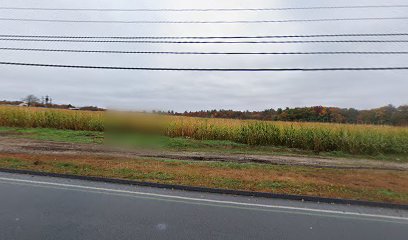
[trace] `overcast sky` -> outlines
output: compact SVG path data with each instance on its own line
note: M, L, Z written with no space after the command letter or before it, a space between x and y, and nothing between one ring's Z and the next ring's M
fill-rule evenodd
M121 108L137 110L170 109L178 111L215 109L258 110L282 107L296 107L320 105L357 108L362 109L382 106L390 103L395 105L408 104L408 71L344 72L265 72L261 73L207 72L160 72L74 69L10 66L0 65L0 99L17 100L28 94L34 94L38 96L49 95L58 103L71 103L78 106L91 105L113 108ZM271 23L253 24L124 24L90 23L57 23L0 21L0 34L41 35L98 36L232 36L322 34L351 33L395 33L408 32L408 20L389 20L381 21ZM0 50L0 61L60 64L143 67L255 68L330 67L369 67L408 66L408 55L289 55L256 56L146 55L72 53L18 52ZM63 12L0 10L0 18L26 18L82 20L171 20L177 21L190 20L206 21L223 20L265 20L370 17L408 17L408 8L388 8L384 9L346 9L244 12ZM180 0L117 0L113 1L101 0L48 0L38 1L16 0L0 0L0 7L101 8L247 8L361 5L407 4L407 0L357 0L332 1L326 0L233 0L210 0L202 1ZM320 51L408 51L408 43L279 44L144 44L104 43L61 43L0 41L0 47L20 47L101 50L150 51ZM408 39L408 37L383 37L380 39Z

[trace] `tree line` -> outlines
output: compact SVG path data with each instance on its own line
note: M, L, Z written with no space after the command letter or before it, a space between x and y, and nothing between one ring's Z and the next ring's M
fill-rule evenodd
M262 111L244 111L222 110L216 110L176 113L171 111L167 114L195 117L210 118L248 119L274 121L314 122L342 123L357 124L372 124L385 125L408 126L408 105L404 105L397 107L391 105L368 110L359 110L352 108L343 108L319 106L309 107L279 109L269 109Z
M51 98L47 95L47 96L41 98L41 99L36 96L32 94L30 94L20 100L22 101L8 101L6 100L0 101L0 105L24 106L31 107L47 108L64 109L78 110L89 111L104 111L106 110L95 106L90 106L76 107L70 104L57 104L53 103Z

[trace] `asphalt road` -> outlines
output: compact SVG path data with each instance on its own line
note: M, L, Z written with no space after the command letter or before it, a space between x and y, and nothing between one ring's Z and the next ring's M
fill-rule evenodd
M0 240L15 239L147 239L305 239L371 239L408 239L408 211L312 203L256 198L251 198L213 194L205 194L159 189L53 178L23 175L0 173Z

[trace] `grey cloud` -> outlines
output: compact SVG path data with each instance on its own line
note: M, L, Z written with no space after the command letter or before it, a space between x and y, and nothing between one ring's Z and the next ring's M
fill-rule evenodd
M90 70L0 66L0 98L19 99L27 94L50 95L58 102L79 105L96 105L108 107L134 109L171 109L179 111L221 108L243 110L260 110L268 108L319 105L364 108L370 108L392 103L396 105L408 103L408 85L407 72L366 72L276 73L158 72ZM292 34L404 32L408 27L408 20L393 21L263 24L186 25L77 24L0 22L0 34L71 35L83 35L100 36L104 35L129 36L147 35L154 36L169 35L174 36L191 35L195 36L218 35L287 35ZM327 67L354 66L407 66L408 55L400 56L324 56L320 55L306 56L185 56L47 53L0 51L0 61L37 62L63 64L169 67ZM380 9L360 10L287 11L248 13L102 13L48 13L1 11L1 17L7 17L110 20L189 20L300 19L317 18L387 16L406 16L406 9ZM194 51L403 51L408 51L408 44L303 44L238 45L183 45L115 44L12 42L0 41L1 47L34 47L113 50ZM3 6L36 6L70 8L201 8L278 7L324 5L363 5L404 4L406 1L390 1L368 0L341 2L332 0L290 1L243 0L229 1L225 0L195 1L182 0L162 1L70 1L59 3L49 0L33 5L21 0L2 1Z

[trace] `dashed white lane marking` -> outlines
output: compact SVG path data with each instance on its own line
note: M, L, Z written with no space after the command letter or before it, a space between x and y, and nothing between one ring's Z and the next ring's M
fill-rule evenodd
M9 182L22 183L42 185L49 186L61 187L86 190L91 190L105 192L125 194L138 195L143 196L156 197L168 199L172 199L196 202L211 203L239 206L246 207L257 207L271 209L276 209L296 211L301 212L308 213L321 213L354 217L360 217L389 220L396 220L403 221L408 224L408 217L389 216L387 215L371 214L330 210L321 209L305 208L288 206L274 205L259 204L228 201L199 198L186 197L170 195L151 193L132 191L115 189L95 187L79 185L68 184L49 182L37 181L20 179L0 177L1 181Z

